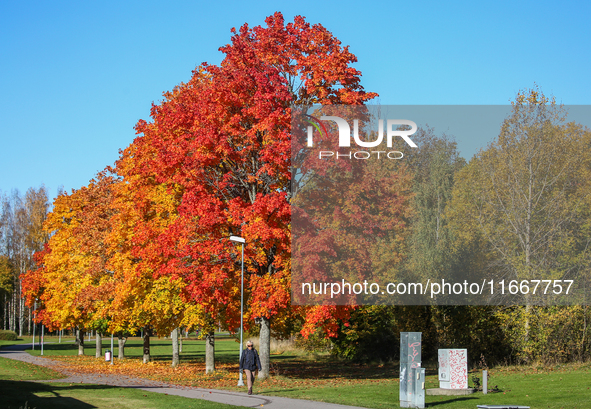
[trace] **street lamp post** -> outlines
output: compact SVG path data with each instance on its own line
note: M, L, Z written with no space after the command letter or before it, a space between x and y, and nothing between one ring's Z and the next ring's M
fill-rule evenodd
M240 328L240 334L239 357L239 361L241 358L243 342L243 297L244 275L244 249L245 239L241 237L235 236L231 236L230 239L231 241L241 243L242 256L241 259L241 305ZM243 375L242 371L239 371L239 377L238 386L244 386Z

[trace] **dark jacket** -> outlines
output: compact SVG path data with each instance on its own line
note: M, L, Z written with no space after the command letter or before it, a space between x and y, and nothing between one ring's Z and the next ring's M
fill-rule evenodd
M261 364L258 353L254 347L250 350L247 348L243 350L240 361L240 370L245 369L253 371L257 369L257 367L260 372L261 368Z

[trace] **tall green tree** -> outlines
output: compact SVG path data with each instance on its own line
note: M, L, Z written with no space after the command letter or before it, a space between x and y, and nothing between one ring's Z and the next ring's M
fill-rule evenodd
M447 207L451 201L453 188L456 174L465 164L465 160L459 155L456 142L450 137L444 134L440 136L435 135L432 129L420 129L413 137L419 147L416 152L412 151L408 158L413 176L413 190L414 196L412 201L413 215L411 223L412 234L410 249L410 264L412 277L424 279L428 278L453 277L454 267L453 242L454 238L450 230L448 220L445 215Z
M518 93L510 117L504 121L498 139L477 155L460 175L457 187L457 211L466 222L476 228L495 256L495 278L508 280L561 279L576 278L584 265L589 262L589 228L589 157L588 150L591 134L579 125L564 122L565 116L561 107L536 89ZM529 304L544 301L529 292L523 301Z
M530 326L542 322L532 315L539 313L531 305L550 303L585 303L587 295L581 290L588 282L590 231L590 156L591 133L580 125L566 122L566 112L554 100L545 96L538 88L519 92L512 106L512 112L502 125L499 137L477 155L457 175L449 216L461 242L472 247L471 267L488 279L506 282L529 283L529 291L525 287L515 296L509 298L507 286L503 296L497 286L494 302L524 305L512 310L512 321L520 323L512 328L518 329L519 337L513 332L514 346L521 351L521 358L527 360L532 357ZM539 286L534 294L532 280L568 280L575 280L570 294L565 296L566 284L562 284L562 295L552 298L554 291L560 291L560 287L553 287L544 295L545 286Z

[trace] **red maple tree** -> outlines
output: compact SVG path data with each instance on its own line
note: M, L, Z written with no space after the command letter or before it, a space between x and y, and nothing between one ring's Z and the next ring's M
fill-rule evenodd
M162 184L179 186L182 193L177 218L159 237L160 251L171 255L158 269L159 274L182 278L186 283L186 296L196 301L216 319L222 317L229 328L236 328L239 321L239 289L240 263L239 250L227 240L231 234L246 238L245 260L246 270L247 327L254 323L250 318L258 317L261 321L261 355L265 367L260 376L268 375L268 350L271 318L280 323L290 307L290 205L289 186L291 175L291 104L361 104L377 95L363 90L360 84L360 72L350 66L357 58L321 25L311 25L299 16L286 25L280 12L266 18L266 27L243 27L233 31L232 43L219 49L226 55L220 66L204 64L195 71L190 81L165 94L165 101L152 107L151 122L140 121L135 128L140 136L133 142L133 154L139 164L131 171Z

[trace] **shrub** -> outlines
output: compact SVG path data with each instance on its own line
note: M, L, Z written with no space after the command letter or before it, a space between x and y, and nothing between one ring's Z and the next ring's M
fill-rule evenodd
M318 353L327 352L332 349L332 344L330 340L325 338L324 334L320 330L315 333L310 335L306 339L299 334L295 336L295 347L306 352L311 353Z
M14 331L6 330L0 330L0 340L15 341L18 339L17 335Z
M347 325L342 324L337 337L331 340L334 346L331 352L334 355L357 362L372 361L378 360L383 362L387 362L392 360L398 351L399 342L397 339L397 335L393 330L392 322L394 309L389 306L364 306L354 311Z

